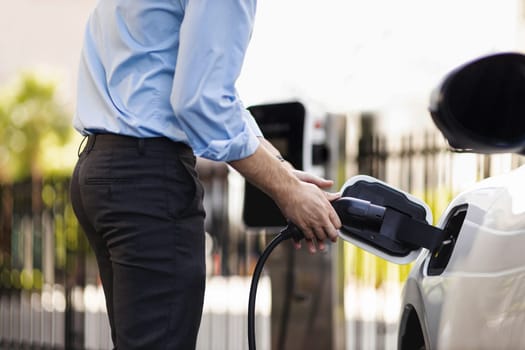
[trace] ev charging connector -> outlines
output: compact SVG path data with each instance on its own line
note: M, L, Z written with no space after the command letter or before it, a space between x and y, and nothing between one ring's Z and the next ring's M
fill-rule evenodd
M342 187L342 197L343 203L333 202L333 206L340 217L343 226L339 231L340 238L388 261L398 264L406 264L415 260L423 248L433 251L440 247L446 236L444 231L431 225L432 221L432 214L430 208L421 200L407 193L370 176L358 175L348 180ZM346 203L345 198L361 199L370 202L370 208L377 208L373 210L378 213L380 207L382 212L381 218L374 221L370 214L362 215L354 210L352 215L347 213L350 209ZM360 221L366 223L359 226Z

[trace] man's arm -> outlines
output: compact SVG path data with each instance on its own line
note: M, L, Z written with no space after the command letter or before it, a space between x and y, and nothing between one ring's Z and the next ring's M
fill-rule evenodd
M180 41L172 87L171 102L174 111L176 125L187 136L187 140L197 156L217 161L225 161L244 158L253 153L259 144L260 130L254 130L252 121L247 118L247 112L238 95L235 84L240 72L253 27L255 14L256 0L181 0L185 10L180 30Z
M268 140L263 137L259 137L260 144L270 152L270 153L275 155L277 159L279 159L287 169L291 170L296 177L300 180L306 182L311 183L323 189L328 189L333 185L333 181L325 179L309 173L295 169L292 164L287 161L282 157L280 153Z
M237 94L235 84L240 71L253 26L256 0L228 0L224 1L208 0L193 1L181 0L185 7L185 13L181 28L179 50L173 84L171 101L177 121L197 156L218 161L227 161L249 181L269 195L280 208L284 216L296 224L304 233L307 238L322 241L327 238L335 239L337 235L336 230L340 225L339 218L328 201L335 199L336 195L325 193L313 183L303 181L291 171L291 166L279 161L272 152L277 151L261 140L260 135L245 118L246 111ZM310 245L310 249L315 251L314 245Z

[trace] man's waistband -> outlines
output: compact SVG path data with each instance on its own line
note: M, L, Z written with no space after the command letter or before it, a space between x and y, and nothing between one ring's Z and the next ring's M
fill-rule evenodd
M87 143L85 149L88 152L95 149L106 149L110 148L114 149L123 148L136 148L140 154L149 151L167 151L176 152L181 155L193 155L193 151L187 144L180 142L176 142L164 137L139 138L135 137L113 134L95 134L87 136Z

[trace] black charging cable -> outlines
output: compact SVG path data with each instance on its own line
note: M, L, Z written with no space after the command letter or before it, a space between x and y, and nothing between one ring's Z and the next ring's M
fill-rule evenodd
M290 223L287 227L280 232L268 245L262 253L256 264L251 283L249 296L248 309L248 344L249 350L256 350L255 324L255 312L256 298L258 283L266 261L276 247L282 242L292 238L297 241L299 241L305 237L300 230L295 225Z
M285 350L286 341L288 336L288 332L291 309L292 309L292 302L297 293L296 288L296 271L295 267L296 259L296 251L292 245L288 244L286 248L286 255L287 259L285 263L286 268L285 272L284 287L284 292L277 336L276 350Z

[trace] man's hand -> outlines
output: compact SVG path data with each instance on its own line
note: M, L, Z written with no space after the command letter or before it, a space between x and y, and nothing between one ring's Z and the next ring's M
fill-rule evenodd
M293 169L292 172L299 180L316 185L318 187L323 189L327 189L333 186L333 181L322 178L316 175L312 174L299 170L297 170Z
M325 240L329 239L334 242L336 241L338 236L337 231L341 226L340 220L330 202L339 198L340 193L328 193L323 191L315 184L301 181L297 189L293 188L281 193L275 200L283 213L287 218L300 228L304 235L310 252L315 254L316 250L316 243L321 251L325 251ZM301 246L301 242L294 242L295 246L298 250Z
M246 179L269 195L274 200L281 210L284 216L298 226L305 236L308 242L310 252L314 253L316 249L314 241L318 242L320 249L325 249L324 240L329 239L333 241L337 240L337 231L341 226L341 222L330 201L339 198L340 194L327 193L320 189L332 186L332 182L307 173L291 169L278 160L266 147L260 146L254 154L246 158L230 162L231 166L241 173Z

